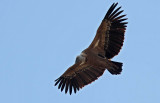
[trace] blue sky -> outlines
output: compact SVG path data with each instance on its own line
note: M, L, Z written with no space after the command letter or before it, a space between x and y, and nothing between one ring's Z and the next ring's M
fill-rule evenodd
M160 69L159 60L160 46L159 48L160 40L159 28L160 20L160 12L159 14L160 6L159 7L160 1L156 0L149 1L143 0L134 0L130 1L126 0L118 0L119 4L127 15L129 24L128 25L125 38L124 45L120 53L113 60L124 63L122 75L114 76L107 71L96 81L85 87L76 94L70 95L63 92L62 93L54 86L54 80L60 76L66 69L74 63L76 56L80 54L82 50L88 47L95 35L97 29L110 5L114 2L118 2L115 0L0 0L0 99L0 103L74 103L72 102L81 103L88 103L86 102L96 103L159 103L160 89Z

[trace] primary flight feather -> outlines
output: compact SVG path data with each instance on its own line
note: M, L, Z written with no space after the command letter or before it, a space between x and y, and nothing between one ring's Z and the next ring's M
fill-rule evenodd
M69 92L71 95L73 90L75 94L79 89L89 84L97 79L103 74L106 69L112 74L115 75L120 74L122 70L122 63L113 61L111 61L111 57L112 58L119 53L124 41L124 35L127 25L126 27L127 22L124 22L128 19L123 17L127 16L125 15L121 15L122 12L121 7L115 8L119 4L117 3L113 3L107 12L98 29L96 35L94 39L88 48L82 51L82 52L76 59L75 64L68 68L59 78L55 80L55 86L58 85L58 89L61 89L61 91L65 90L65 93Z

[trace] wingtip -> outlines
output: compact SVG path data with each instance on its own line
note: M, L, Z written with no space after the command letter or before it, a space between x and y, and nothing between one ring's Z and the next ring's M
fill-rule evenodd
M56 82L54 86L55 86L60 82L61 78L59 78L54 81Z
M117 3L113 3L108 10L104 18L104 19L108 19L109 16L114 10L118 4L118 1Z
M115 8L118 4L118 3L117 1L115 4Z
M118 11L123 7L121 6L117 7L118 3L119 2L116 2L112 4L108 10L103 20L108 20L113 21L119 17L117 16L122 17L120 16L119 15L124 12L124 10ZM116 8L117 8L117 9L116 10ZM125 15L126 17L126 14Z
M56 78L58 79L54 80L55 82L60 78Z

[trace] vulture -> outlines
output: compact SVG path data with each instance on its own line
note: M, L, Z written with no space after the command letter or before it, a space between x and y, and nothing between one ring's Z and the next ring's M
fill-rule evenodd
M74 94L75 93L85 86L91 83L97 79L103 74L106 69L113 75L117 75L121 73L122 69L122 65L123 63L110 60L119 53L123 45L124 40L124 36L127 25L128 22L126 22L127 18L125 16L127 15L122 15L123 10L121 10L121 7L115 7L119 4L114 2L108 10L97 31L95 37L92 42L87 49L83 50L79 56L78 55L75 61L75 64L68 68L59 78L55 80L55 86L58 85L58 89L62 90L61 91L65 90L65 93L69 92L70 96L74 90Z

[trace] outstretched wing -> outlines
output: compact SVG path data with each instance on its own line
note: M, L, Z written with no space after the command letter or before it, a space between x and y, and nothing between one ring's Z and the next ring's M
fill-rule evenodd
M124 34L127 26L125 25L129 22L123 22L128 19L123 17L127 16L125 15L119 15L124 11L119 9L121 9L121 7L119 7L116 9L115 9L118 3L113 3L106 14L102 22L97 31L97 33L93 41L89 47L90 48L96 48L100 49L104 51L104 55L109 59L113 58L113 57L119 53L122 46L123 46L124 38Z
M89 65L85 63L86 64L79 65L81 64L75 64L66 70L64 74L57 79L54 81L56 81L55 86L58 84L59 84L58 87L59 90L60 88L62 92L65 87L65 93L67 93L69 89L70 96L72 92L72 89L74 89L75 94L77 90L78 92L78 90L86 85L87 85L94 81L100 76L104 73L105 69L106 68L97 67Z

